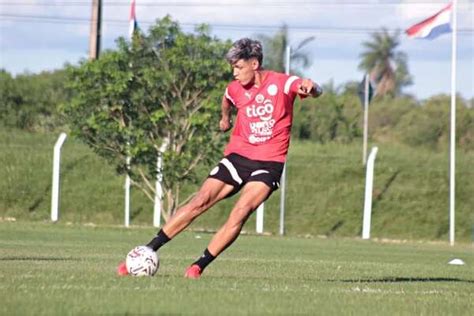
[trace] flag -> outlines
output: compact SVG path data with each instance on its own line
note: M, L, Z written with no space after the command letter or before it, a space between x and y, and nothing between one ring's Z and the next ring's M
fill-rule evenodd
M131 0L130 14L129 23L129 38L132 39L135 31L138 27L138 25L136 17L135 4L135 0Z
M446 7L432 16L419 23L412 26L405 31L409 38L433 39L444 33L448 33L452 31L450 26L452 9L452 3L449 3Z
M365 104L365 90L366 80L367 76L364 76L361 82L359 83L358 88L358 95L363 107ZM372 83L370 79L369 78L368 89L368 102L370 103L374 94L374 88Z

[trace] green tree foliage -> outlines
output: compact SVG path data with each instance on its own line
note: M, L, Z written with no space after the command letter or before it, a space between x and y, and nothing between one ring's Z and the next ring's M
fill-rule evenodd
M320 143L325 143L334 141L344 143L348 143L360 136L361 132L359 125L360 118L362 111L357 95L339 92L332 82L329 83L323 86L324 93L318 100L310 98L305 100L299 104L295 104L294 117L293 135L299 138L311 140Z
M369 107L369 126L368 131L371 138L378 141L389 142L399 142L397 127L400 123L410 112L415 111L419 108L419 103L413 98L409 96L402 96L397 98L385 97L375 99Z
M372 142L385 143L401 143L416 147L423 147L438 150L446 149L449 144L450 126L450 96L444 95L438 95L421 102L410 96L402 96L394 98L390 96L377 97L369 106L369 136ZM316 100L307 99L294 105L294 121L292 133L294 137L321 143L335 142L348 143L355 141L361 141L363 118L363 109L357 94L358 82L349 82L337 88L331 82L323 86L324 94ZM472 151L474 147L474 109L468 105L467 101L458 96L457 101L456 139L458 148L467 151Z
M284 23L274 36L271 37L264 34L258 34L257 36L262 43L264 51L263 67L267 69L279 72L285 72L286 48L290 42L287 25ZM309 67L312 63L307 51L303 48L315 38L312 36L304 39L295 46L290 48L291 66L292 73L299 73L299 67L304 69Z
M64 87L64 82L65 74L63 70L52 72L43 72L39 74L21 74L15 77L4 70L0 70L0 121L5 126L18 128L30 131L51 131L56 129L62 125L58 112L60 105L66 101L68 97Z
M398 137L401 142L414 146L419 146L428 147L434 149L446 149L449 144L450 130L450 96L444 95L438 95L426 100L422 106L414 107L402 117L399 123L394 128ZM474 125L474 109L468 107L464 100L458 97L456 103L456 114L457 118L456 125L456 141L463 150L470 150L474 149L473 135Z
M474 151L474 108L472 107L474 99L470 99L470 106L468 105L466 100L465 106L457 106L457 123L456 125L458 134L457 139L459 143L460 148L466 151Z
M139 187L152 200L155 193L154 182L157 176L156 163L160 147L165 145L163 183L168 217L173 213L182 201L179 196L181 184L185 181L196 181L195 166L213 163L222 150L223 136L217 129L220 115L220 100L226 84L231 78L230 69L224 58L231 42L223 42L210 36L207 27L199 26L193 35L182 32L177 22L165 17L150 28L148 34L136 34L131 45L121 37L117 42L117 50L104 52L99 60L82 62L79 67L69 67L69 87L74 93L72 101L64 110L75 133L98 153L115 165L120 173L129 173L135 186ZM131 156L131 169L127 169L126 156Z
M412 79L408 70L407 59L407 55L403 52L396 50L400 43L400 31L398 30L391 34L387 29L383 28L382 30L371 34L371 40L362 43L365 50L361 53L361 61L358 68L368 73L377 85L376 94L380 96L388 94L393 96L400 95L403 87L412 84Z

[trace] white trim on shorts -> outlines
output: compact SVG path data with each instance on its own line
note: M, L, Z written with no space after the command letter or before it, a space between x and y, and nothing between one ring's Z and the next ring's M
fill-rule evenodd
M232 163L226 158L223 158L221 161L222 164L227 168L231 175L234 181L236 181L239 185L242 184L243 181L238 174L237 170L236 169Z
M252 172L250 176L253 176L261 174L270 173L269 171L261 169L257 170L253 172Z

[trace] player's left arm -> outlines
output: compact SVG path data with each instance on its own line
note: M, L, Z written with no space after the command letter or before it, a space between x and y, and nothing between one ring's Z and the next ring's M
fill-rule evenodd
M323 92L321 87L310 79L302 79L301 82L298 87L297 94L301 97L306 97L311 96L315 98L320 96Z

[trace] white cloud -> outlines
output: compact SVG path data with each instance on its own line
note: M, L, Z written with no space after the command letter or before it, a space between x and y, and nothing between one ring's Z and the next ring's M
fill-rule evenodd
M450 1L441 2L425 1L416 0L416 3L412 0L401 0L399 6L397 4L396 13L399 17L401 22L410 25L421 21L435 14L445 7ZM473 12L474 6L474 1L465 0L458 1L457 15L459 28L473 28L474 18Z
M419 1L413 2L413 0L401 0L400 3L397 7L396 11L401 20L407 22L418 19L422 20L434 14L446 6L447 2L445 3L433 3L433 1Z

